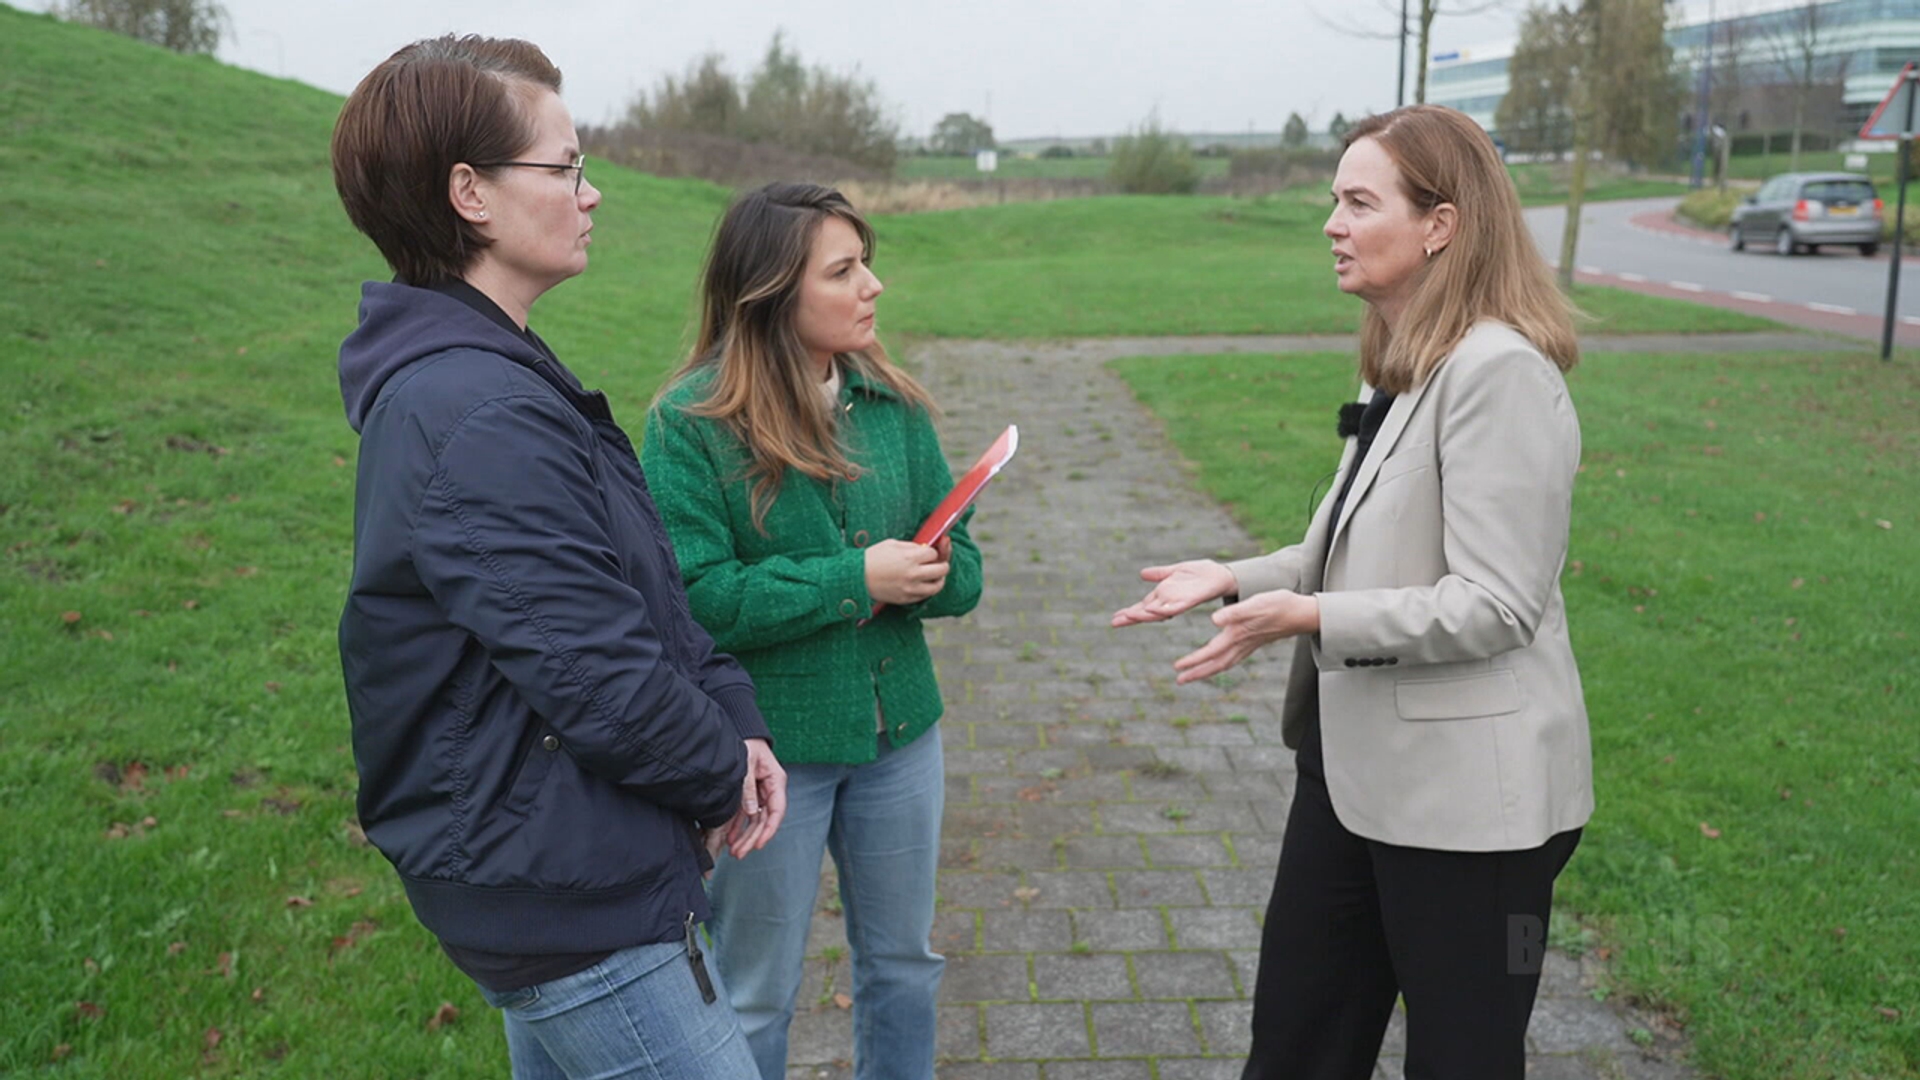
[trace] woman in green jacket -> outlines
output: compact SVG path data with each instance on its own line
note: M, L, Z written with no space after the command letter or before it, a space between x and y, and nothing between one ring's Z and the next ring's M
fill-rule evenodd
M926 391L888 359L875 336L875 303L883 288L870 269L872 229L837 191L812 185L775 183L738 198L720 225L704 272L700 336L690 358L655 401L644 438L643 461L676 552L695 617L751 674L788 778L787 816L770 845L746 862L721 854L711 885L713 951L764 1080L785 1080L787 1042L824 850L836 860L853 968L855 1080L932 1080L940 958L930 947L944 782L937 722L943 708L921 622L970 612L981 594L981 558L963 523L934 547L906 540L953 485Z

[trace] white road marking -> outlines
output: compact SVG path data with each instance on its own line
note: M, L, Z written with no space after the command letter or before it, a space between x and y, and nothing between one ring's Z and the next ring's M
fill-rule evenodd
M1591 266L1577 266L1578 272L1593 275L1604 275L1605 271L1600 268Z
M1765 294L1743 291L1733 291L1729 295L1736 299L1758 303L1772 303L1774 299Z
M1667 283L1672 287L1683 291L1692 292L1704 292L1706 288L1702 285L1690 282L1675 281Z
M1818 312L1840 315L1855 315L1859 313L1853 308L1816 302L1810 302L1805 305L1811 310Z
M1624 281L1639 283L1645 282L1648 280L1645 276L1628 272L1621 272L1617 276Z

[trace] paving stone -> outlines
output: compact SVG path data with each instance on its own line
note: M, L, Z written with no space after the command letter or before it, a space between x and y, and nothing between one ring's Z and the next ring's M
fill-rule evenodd
M937 1080L1039 1080L1039 1065L1034 1062L954 1062L938 1066L936 1072Z
M1105 872L1034 872L1026 875L1026 886L1039 891L1038 895L1027 902L1032 908L1109 908L1115 906L1112 890Z
M1085 942L1095 950L1164 949L1168 943L1164 922L1159 909L1145 909L1079 912L1074 913L1076 940Z
M937 1011L936 1056L945 1059L972 1059L982 1056L979 1008L972 1005L942 1005Z
M976 949L976 911L963 909L937 910L929 940L934 950L948 956Z
M1126 958L1120 955L1099 953L1075 954L1040 953L1034 956L1034 979L1040 1000L1123 1000L1135 997L1128 975Z
M1255 742L1247 724L1224 722L1196 723L1187 730L1188 744L1194 746L1239 746L1250 745Z
M1201 1050L1186 1003L1156 1002L1110 1004L1096 1002L1090 1006L1099 1053L1102 1057L1153 1054L1193 1054Z
M818 1065L790 1065L786 1073L786 1080L851 1080L853 1074L850 1062Z
M1014 892L1022 886L1019 873L1000 871L942 871L938 877L937 888L941 906L947 908L1011 908L1018 904Z
M1145 866L1145 857L1139 838L1129 835L1087 836L1069 838L1064 847L1065 865L1074 868L1136 868Z
M1528 1031L1528 1040L1537 1052L1545 1054L1563 1054L1597 1049L1630 1053L1636 1050L1619 1015L1607 1006L1588 997L1538 999Z
M1219 747L1209 746L1166 746L1155 748L1160 761L1181 767L1191 773L1223 773L1232 770L1227 750Z
M1228 842L1233 848L1239 867L1263 870L1270 875L1277 870L1281 841L1281 835L1244 832L1235 832L1228 835Z
M1153 748L1145 746L1119 745L1109 743L1105 745L1090 745L1085 747L1083 752L1090 766L1098 769L1112 771L1137 769L1154 765L1160 760Z
M1257 773L1237 772L1204 774L1201 778L1210 796L1214 798L1231 798L1235 797L1255 799L1271 798L1283 795L1287 789L1272 773Z
M1226 867L1231 865L1232 859L1224 842L1218 836L1198 835L1155 835L1146 838L1149 860L1154 867Z
M1027 868L1051 869L1059 864L1059 858L1050 839L1024 839L988 838L978 842L979 864L983 869L996 870Z
M972 746L976 748L1009 748L1016 749L1034 748L1041 745L1039 725L1027 723L985 722L972 724Z
M1573 1054L1551 1054L1547 1055L1535 1055L1529 1059L1526 1075L1529 1080L1614 1080L1611 1076L1599 1070L1589 1055Z
M1072 804L1023 803L1014 808L1017 834L1028 838L1053 840L1053 838L1092 833L1096 826L1094 807L1088 805Z
M1198 775L1175 775L1162 778L1136 769L1131 780L1131 794L1135 801L1165 803L1169 802L1194 803L1209 800L1213 797L1207 786Z
M952 749L944 751L944 765L948 774L988 773L1003 773L1008 769L1007 752L1003 750Z
M788 1064L827 1064L852 1058L852 1027L851 1010L830 1006L802 1008L797 1011L789 1030Z
M1147 1061L1135 1059L1129 1060L1068 1061L1048 1061L1044 1066L1046 1080L1151 1080L1151 1067Z
M1135 973L1142 997L1152 999L1237 998L1231 963L1223 952L1193 951L1188 952L1136 952L1132 956Z
M1144 907L1166 905L1197 905L1205 902L1205 897L1199 885L1195 872L1190 870L1115 871L1113 875L1117 902L1120 907Z
M1251 1001L1199 1001L1195 1006L1200 1018L1203 1035L1210 1053L1243 1057L1249 1052L1251 1043L1251 1022L1253 1005Z
M1183 949L1216 949L1257 947L1260 942L1261 931L1250 909L1234 908L1170 908L1168 913L1177 945Z
M1252 870L1211 868L1202 870L1201 879L1210 902L1216 905L1246 906L1264 909L1270 899L1275 874L1270 870L1260 869Z
M1163 1058L1158 1062L1159 1080L1240 1080L1245 1062L1239 1059L1213 1058L1207 1059L1171 1059Z
M1091 1052L1083 1005L1067 1003L1043 1004L985 1006L987 1056L994 1058L1012 1058L1017 1059L1087 1057Z
M943 1004L961 1004L975 1002L1022 1002L1030 1000L1030 984L1027 957L1023 955L994 955L962 954L948 958L940 989L940 999Z
M1056 949L1071 941L1071 924L1066 911L1009 911L987 910L982 914L984 950L989 952L1026 951Z

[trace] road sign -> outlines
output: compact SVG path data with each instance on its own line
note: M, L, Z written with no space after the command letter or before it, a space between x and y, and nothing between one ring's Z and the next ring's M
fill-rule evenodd
M1915 133L1913 127L1913 99L1916 92L1916 80L1915 63L1910 61L1905 65L1885 98L1875 110L1857 136L1862 139L1889 139L1912 138Z
M978 172L989 173L996 171L997 167L997 151L990 149L984 149L976 151L976 167Z

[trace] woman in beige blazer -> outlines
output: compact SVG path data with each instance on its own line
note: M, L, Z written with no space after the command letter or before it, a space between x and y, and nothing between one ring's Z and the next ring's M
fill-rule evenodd
M1283 740L1298 751L1299 776L1263 937L1246 1079L1357 1080L1370 1076L1397 995L1406 999L1409 1080L1519 1080L1555 878L1571 854L1593 807L1587 719L1559 587L1581 440L1562 374L1578 360L1570 310L1528 237L1515 190L1489 137L1461 112L1417 105L1365 119L1349 133L1327 226L1340 288L1368 304L1360 342L1361 401L1342 410L1347 445L1337 480L1298 545L1238 563L1194 561L1142 570L1153 591L1112 618L1115 627L1160 620L1222 597L1213 640L1175 663L1182 683L1223 672L1266 643L1298 638L1284 709Z

